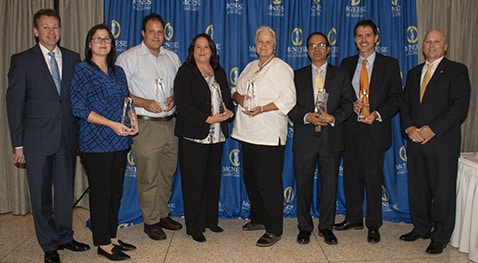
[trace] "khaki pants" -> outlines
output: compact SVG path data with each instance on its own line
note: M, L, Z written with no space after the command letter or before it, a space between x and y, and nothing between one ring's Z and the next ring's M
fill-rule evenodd
M140 206L145 224L149 225L159 223L160 219L169 216L169 211L168 204L171 194L171 184L177 165L178 141L174 134L175 119L165 122L138 119L140 132L133 138L132 150L136 166L136 171L137 187Z

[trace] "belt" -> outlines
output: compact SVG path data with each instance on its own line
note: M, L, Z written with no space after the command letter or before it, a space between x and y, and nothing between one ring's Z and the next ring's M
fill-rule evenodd
M152 121L165 122L170 121L173 117L172 115L163 117L153 117L138 115L137 118L139 119Z

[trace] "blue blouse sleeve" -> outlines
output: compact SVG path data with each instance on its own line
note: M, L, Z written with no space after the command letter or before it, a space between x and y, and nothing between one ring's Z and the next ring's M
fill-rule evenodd
M87 119L91 111L88 109L86 101L88 91L90 88L90 82L88 76L91 73L86 64L84 62L77 65L73 74L71 85L71 96L70 94L71 99L72 111L73 116L84 119Z

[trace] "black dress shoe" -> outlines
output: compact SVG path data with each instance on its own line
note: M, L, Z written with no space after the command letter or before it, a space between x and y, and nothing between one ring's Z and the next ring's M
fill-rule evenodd
M336 224L333 225L333 228L340 231L342 230L353 229L363 229L363 222L351 222L344 220L343 222Z
M217 225L213 225L215 226L205 226L213 232L219 233L224 231L222 228Z
M202 243L200 242L205 242L206 240L205 236L202 234L198 234L200 235L192 235L192 239L196 241Z
M57 250L53 250L55 251L49 251L45 252L44 257L44 262L47 263L61 263L61 261L58 253Z
M370 229L368 230L367 241L370 243L376 243L380 242L381 239L380 234L378 229Z
M263 247L268 247L273 245L282 238L281 237L281 236L266 232L256 243L256 246Z
M90 246L86 244L79 242L78 242L73 239L73 240L68 243L60 245L59 245L58 249L61 250L66 249L77 252L81 251L85 251L90 249Z
M441 254L446 246L446 245L443 244L438 242L432 241L428 247L427 246L426 252L432 254Z
M120 250L116 247L113 247L112 251L112 254L110 254L105 251L99 247L98 248L98 255L103 256L107 258L112 261L116 261L130 259L130 256L126 254Z
M119 250L126 251L133 250L137 248L137 247L131 244L126 243L120 240L118 240L118 244L120 245L113 244L113 246L118 248Z
M400 236L400 240L407 241L407 242L411 242L415 241L420 238L425 239L429 239L430 237L430 233L425 234L423 235L419 234L413 230L412 231L406 234Z
M324 237L324 239L325 243L330 245L334 245L338 243L338 241L336 237L333 233L332 230L327 229L323 230L320 230L319 228L319 236Z
M161 218L159 224L161 227L166 229L175 231L178 230L182 229L182 225L178 222L174 220L169 217L165 217L167 218Z
M310 238L311 232L307 231L300 231L297 237L297 242L300 244L308 244L310 240Z

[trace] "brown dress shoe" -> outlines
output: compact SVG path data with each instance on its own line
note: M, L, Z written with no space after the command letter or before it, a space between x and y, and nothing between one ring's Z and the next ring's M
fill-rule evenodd
M144 226L144 231L151 239L156 240L162 240L166 239L166 235L159 224L159 223L151 225L149 225L145 223Z
M169 217L165 217L167 218L161 218L159 224L161 227L166 229L175 231L178 230L182 229L182 225L178 222L174 220Z

